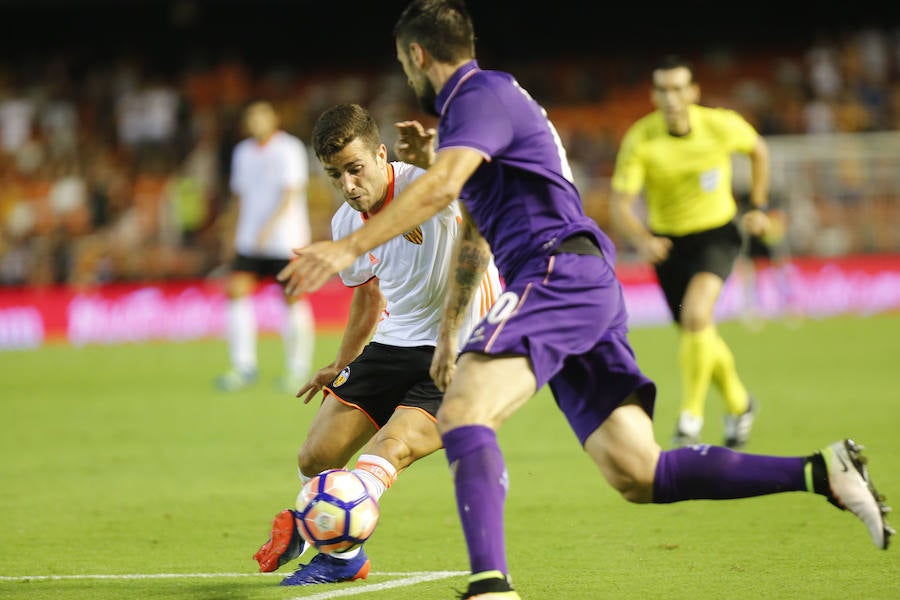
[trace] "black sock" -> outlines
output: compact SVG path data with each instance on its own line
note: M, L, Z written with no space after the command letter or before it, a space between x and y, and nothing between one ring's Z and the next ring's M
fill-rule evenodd
M838 508L845 509L842 505L838 503L832 494L828 479L827 468L824 458L820 452L816 453L806 458L806 468L810 470L811 478L813 486L812 492L825 496L828 501Z

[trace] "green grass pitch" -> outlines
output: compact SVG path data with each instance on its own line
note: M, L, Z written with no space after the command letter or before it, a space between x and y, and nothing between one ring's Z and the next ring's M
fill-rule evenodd
M468 565L444 455L440 452L411 467L382 499L382 520L367 548L374 565L368 581L308 588L278 588L279 575L256 575L252 554L266 538L273 514L291 504L298 488L294 455L316 408L276 391L273 383L282 361L278 338L261 340L261 380L254 390L227 395L216 392L210 382L226 362L223 341L74 348L60 344L0 356L0 599L87 598L245 599L332 598L447 600L464 587ZM612 491L580 448L544 389L501 429L500 436L512 481L507 506L507 542L512 577L523 598L534 599L892 599L900 598L900 542L886 552L875 549L862 523L813 494L795 493L724 502L700 501L661 506L631 506ZM721 325L746 383L762 405L748 453L802 455L848 435L865 444L875 482L891 503L900 503L900 314L804 321L793 328L774 321L755 334L736 322ZM670 327L634 330L631 338L644 369L660 386L655 423L658 440L667 447L677 411L676 332ZM720 443L722 406L715 392L710 394L704 442ZM322 334L316 349L319 364L332 360L338 339L334 334Z

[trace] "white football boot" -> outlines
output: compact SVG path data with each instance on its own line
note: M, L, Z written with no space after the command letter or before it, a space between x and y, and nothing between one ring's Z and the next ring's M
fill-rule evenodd
M828 483L831 493L830 502L841 509L848 510L861 519L868 529L874 544L880 549L887 549L890 537L896 531L885 522L885 515L891 510L884 502L884 497L877 492L869 477L865 465L868 460L861 454L863 447L849 438L832 444L820 451L827 468Z
M724 417L724 445L728 448L737 449L742 447L748 442L754 419L758 411L758 406L756 400L750 395L747 409L739 415L734 415L726 414Z

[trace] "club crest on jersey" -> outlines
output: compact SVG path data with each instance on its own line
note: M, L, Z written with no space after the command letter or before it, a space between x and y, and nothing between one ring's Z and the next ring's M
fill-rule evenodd
M419 245L423 244L423 233L421 227L417 226L416 228L404 234L403 237L408 241L414 244Z
M335 379L332 384L333 387L338 387L342 385L349 379L350 373L350 367L348 366L341 371Z

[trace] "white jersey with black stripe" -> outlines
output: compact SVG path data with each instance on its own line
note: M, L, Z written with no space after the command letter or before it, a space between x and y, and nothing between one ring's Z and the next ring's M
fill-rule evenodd
M407 347L436 344L445 294L451 274L449 270L455 241L459 234L462 217L458 203L454 202L417 228L391 240L356 259L350 267L339 273L345 285L355 287L377 276L380 289L386 300L386 306L373 338L375 342L396 346ZM499 274L492 260L460 331L461 347L475 325L482 318L501 291ZM367 216L344 203L332 218L332 239L341 239L363 226ZM388 164L390 188L387 202L425 171L407 163L393 162Z

